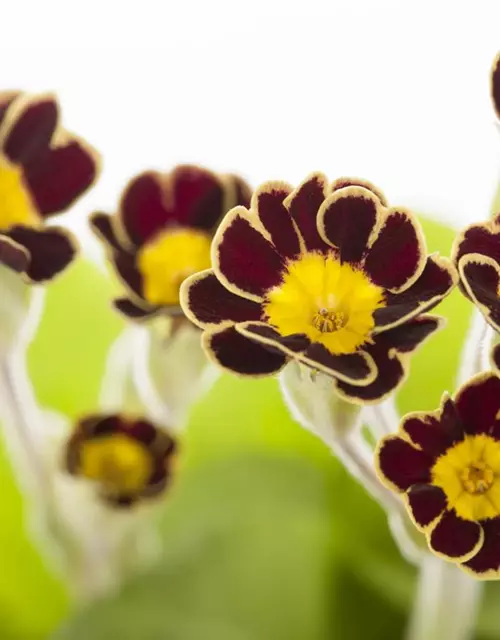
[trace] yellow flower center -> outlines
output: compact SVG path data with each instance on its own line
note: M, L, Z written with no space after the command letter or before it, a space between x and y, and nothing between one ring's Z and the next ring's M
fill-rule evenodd
M203 232L192 229L181 228L161 233L143 247L138 255L138 265L143 277L143 283L144 296L152 305L175 305L179 303L179 288L183 281L189 276L210 267L210 238Z
M0 159L0 231L6 231L17 225L32 226L36 226L40 220L35 207L31 200L29 193L23 182L22 169L7 162L6 160Z
M152 460L151 455L145 446L139 442L123 434L105 436L84 442L81 447L80 460L80 472L84 477L101 483L106 490L117 494L131 494L139 492L145 487L152 472Z
M288 264L282 283L268 293L264 309L270 323L284 336L299 333L307 335L313 342L322 343L332 354L344 354L353 353L363 344L369 342L374 325L373 315L375 310L384 306L384 294L381 288L373 284L363 272L330 256L326 257L318 253L308 253L300 258Z
M438 459L432 469L432 478L433 484L443 489L446 495L449 508L453 508L458 516L466 520L476 521L500 516L500 442L485 434L473 436L466 436L464 440L451 448Z

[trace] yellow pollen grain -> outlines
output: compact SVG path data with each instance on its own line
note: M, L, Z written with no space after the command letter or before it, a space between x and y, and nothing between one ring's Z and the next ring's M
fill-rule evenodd
M312 341L322 344L333 354L353 353L362 345L371 341L371 334L375 325L374 312L385 305L383 289L372 283L366 274L348 264L341 264L335 257L309 252L294 261L289 262L281 284L268 293L264 306L264 310L269 322L284 336L299 333L307 335Z
M138 267L143 277L143 292L145 297L152 305L177 305L179 301L179 288L183 281L189 276L210 267L210 238L204 233L194 229L180 228L163 232L151 240L140 250L138 258Z
M28 190L24 183L21 168L9 163L5 159L0 159L0 231L7 231L11 228L17 225L30 226L36 226L40 223L40 218L32 201Z
M144 489L151 475L153 468L151 455L143 444L123 434L117 434L88 440L81 445L80 458L80 474L86 478L100 483L104 488L115 493L136 493Z

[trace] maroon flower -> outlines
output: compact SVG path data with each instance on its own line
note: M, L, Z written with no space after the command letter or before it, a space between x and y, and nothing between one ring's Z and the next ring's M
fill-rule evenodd
M456 284L456 274L451 262L435 255L427 256L420 226L412 214L401 208L389 208L382 194L368 182L355 179L340 179L329 186L323 174L313 174L296 189L282 182L267 182L254 193L250 209L238 206L228 213L219 227L212 245L213 267L188 279L181 288L181 304L187 316L204 330L203 343L209 357L223 367L242 375L258 376L276 373L292 358L332 376L338 391L352 401L361 403L378 401L404 381L410 354L440 325L440 318L422 313L437 305Z
M66 468L69 473L93 481L98 485L100 493L105 500L116 506L128 506L141 499L158 495L165 490L171 480L177 447L173 438L144 419L128 419L119 415L94 415L81 420L67 443L66 452Z
M94 213L91 219L92 227L108 249L108 256L117 273L128 289L127 296L114 301L116 308L130 318L137 320L147 319L162 311L170 315L182 314L179 304L179 288L184 278L210 266L210 242L217 225L226 211L237 204L248 204L250 197L249 187L241 178L231 175L219 176L205 169L182 164L167 174L151 171L143 173L132 179L124 191L117 214Z
M96 153L85 142L60 127L59 107L55 97L48 95L31 96L18 92L7 92L0 95L0 263L20 273L27 281L40 282L51 279L70 263L76 252L75 243L67 231L57 226L44 226L45 219L64 211L93 184L98 174L98 161Z
M459 564L465 570L481 578L500 578L500 378L491 373L482 373L469 380L457 393L454 400L445 394L440 410L429 413L421 412L407 415L402 422L398 435L385 437L379 444L376 454L376 461L382 482L394 491L402 495L409 513L417 528L425 534L431 551L445 559Z
M491 79L490 83L491 95L493 104L497 118L500 118L500 52L495 58L492 66L491 73Z

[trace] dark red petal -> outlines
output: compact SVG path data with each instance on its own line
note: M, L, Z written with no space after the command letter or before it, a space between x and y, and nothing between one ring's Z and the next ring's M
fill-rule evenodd
M175 219L180 225L197 228L211 232L225 213L224 206L224 187L220 178L210 171L196 166L186 165L180 165L174 169L171 175L171 182L173 194L173 200L171 205Z
M0 235L0 263L19 273L23 273L27 271L30 260L29 252L20 244L16 243L13 239L5 235Z
M262 344L267 348L279 353L281 352L293 357L293 356L306 350L310 343L309 339L303 334L294 334L286 336L282 336L277 330L265 322L248 322L239 324L235 327L241 334Z
M258 216L263 226L269 234L272 242L280 255L286 258L292 259L297 258L300 253L300 246L299 237L290 215L283 202L290 193L292 188L278 183L271 183L265 185L257 191L255 198Z
M472 300L477 304L490 324L498 331L500 331L500 297L498 293L500 285L500 266L489 257L482 257L478 255L464 256L459 263L459 268L468 296L472 296Z
M186 314L192 322L204 328L229 321L234 322L243 322L253 320L260 321L262 313L261 305L232 293L222 285L212 271L208 270L188 279L181 289L181 304Z
M126 422L122 422L120 430L124 434L146 445L151 445L157 436L157 429L150 423L144 420L137 420L132 423Z
M463 565L480 576L487 573L500 571L500 517L494 519L481 522L484 532L484 541L483 545L476 555L470 560Z
M232 175L225 176L229 183L229 187L231 191L229 198L227 209L237 206L243 206L250 209L251 195L252 197L252 190L248 183L242 178L240 176L231 174Z
M237 332L233 326L216 333L204 333L203 338L203 343L208 355L220 366L237 374L248 376L258 376L274 374L280 371L287 361L286 356L271 351Z
M500 373L500 344L493 346L493 348L491 354L491 360L494 368L495 368L497 375L499 375Z
M500 411L500 378L491 373L483 373L470 380L461 387L455 396L455 405L462 420L465 432L469 434L491 433L498 430L500 426L498 415Z
M409 488L407 495L408 505L413 518L419 527L424 528L431 524L446 508L447 504L446 496L441 488L427 484L416 484Z
M435 256L428 256L426 265L421 275L409 288L398 294L389 292L386 293L386 306L375 311L374 317L377 327L391 326L404 321L418 314L432 309L453 289L457 280L457 274L452 264L449 260Z
M429 537L429 545L433 551L441 555L457 560L470 557L482 542L483 536L481 525L475 522L467 521L460 518L455 515L454 511L447 511L442 518L433 529Z
M460 428L461 424L460 421L456 426L455 438L450 437L450 433L440 425L442 423L431 414L413 415L406 416L401 426L401 428L409 437L413 443L430 455L436 458L442 454L455 443L461 440L462 436Z
M241 215L247 210L237 208L231 211L220 226L215 238L212 249L214 257L213 262L215 271L220 278L239 290L252 296L261 297L271 288L278 285L281 281L281 275L284 268L284 263L283 259L257 229L253 227L249 220Z
M433 462L433 458L424 452L417 449L405 440L397 436L389 436L382 440L379 446L376 454L377 458L376 462L379 470L383 478L400 491L407 491L412 485L426 483L430 482L430 468Z
M359 186L372 192L378 199L383 206L387 206L387 201L383 192L370 182L362 178L350 177L341 177L334 181L331 186L331 192L333 192L351 186Z
M456 244L453 253L453 259L457 265L461 257L467 254L479 254L491 257L496 262L500 262L500 233L491 222L480 224L474 224L467 228L457 237Z
M356 353L336 355L333 354L321 344L314 343L305 352L303 359L310 366L330 374L338 379L359 384L374 378L376 374L376 370L372 358L368 356L362 350Z
M136 244L141 245L171 223L172 223L172 213L168 211L163 199L163 184L161 175L156 172L145 172L132 179L126 188L122 197L120 207L120 216L125 231L130 240Z
M98 170L98 162L95 152L78 140L74 139L63 145L49 149L27 168L25 177L29 186L31 194L41 215L46 216L59 213L66 209L93 184L97 176Z
M145 301L143 294L143 280L142 275L137 266L136 261L136 256L129 254L123 250L113 252L111 258L117 272L124 284L135 294Z
M366 252L369 238L377 222L377 209L380 204L378 198L372 192L360 187L347 187L330 195L321 209L318 221L318 227L323 238L339 250L339 255L342 262L358 263Z
M107 435L118 432L121 428L122 420L121 416L117 415L100 415L96 414L87 417L80 421L78 427L78 431L87 439Z
M2 144L3 152L11 162L24 165L29 165L37 160L39 156L47 150L57 126L59 115L58 105L54 97L46 96L21 100L13 104L13 109L8 112L13 115L13 120L6 119L2 125Z
M364 263L364 269L375 284L388 289L401 289L411 282L413 278L423 270L425 258L424 249L425 249L419 224L413 216L405 211L391 210L387 216L383 225L369 250Z
M4 119L9 107L14 101L16 99L21 95L21 91L4 91L0 93L0 125Z
M384 345L386 349L396 348L399 353L409 353L413 351L426 339L444 325L442 318L429 314L423 314L403 324L376 335L375 340L376 344Z
M133 320L143 320L151 317L157 314L160 308L151 306L146 307L146 303L144 303L144 307L139 306L128 298L121 298L113 300L113 305L120 313Z
M490 83L491 91L491 95L493 104L497 118L500 118L500 54L495 57L491 72L491 79Z
M8 234L13 240L26 248L30 256L30 262L25 274L34 282L42 282L51 279L68 266L75 256L77 250L74 242L66 230L56 227L51 227L39 229L18 226L9 230Z
M95 234L111 248L117 250L124 250L121 244L114 228L112 216L101 212L96 212L90 216L90 225Z
M314 174L303 182L291 195L287 201L287 205L291 215L298 227L300 233L308 250L328 251L329 247L322 239L319 234L317 226L317 218L320 207L325 199L326 187L326 178L320 174Z

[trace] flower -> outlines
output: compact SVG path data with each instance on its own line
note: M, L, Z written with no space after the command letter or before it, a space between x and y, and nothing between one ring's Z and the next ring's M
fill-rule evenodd
M453 400L445 393L439 411L410 413L404 418L397 435L387 436L379 443L376 454L376 463L382 482L394 491L401 493L411 518L418 529L425 534L431 550L440 557L457 563L465 570L481 578L500 578L500 378L490 372L477 375L462 386Z
M492 100L496 115L500 120L500 53L498 53L493 63L491 71L490 82L490 87Z
M43 225L46 219L65 210L94 183L99 171L99 164L96 152L82 140L64 130L60 125L59 104L53 95L29 95L19 92L0 93L0 263L23 275L25 281L42 282L50 279L63 270L72 260L76 251L75 243L69 233L60 227Z
M441 318L422 313L437 305L456 284L457 276L451 262L436 255L427 256L420 226L412 214L402 208L389 208L382 193L368 182L357 179L340 179L329 186L323 174L313 174L296 189L282 182L266 182L253 195L250 209L237 207L227 213L212 242L212 268L186 279L181 288L181 304L187 316L204 330L203 343L208 356L222 367L241 375L257 376L275 374L292 358L332 376L338 392L354 403L377 402L404 381L410 354L441 325Z
M88 479L96 483L103 498L110 503L117 506L128 506L141 499L155 496L163 492L170 483L177 445L172 437L145 420L139 419L131 419L117 415L93 415L81 420L66 444L66 469L70 474Z
M91 218L91 225L108 250L108 256L117 273L128 289L128 296L114 300L115 307L123 314L135 320L147 319L161 312L179 316L179 287L185 277L210 266L210 242L214 231L224 213L234 205L248 203L250 196L249 186L240 178L232 175L219 176L205 169L182 164L166 175L153 171L144 172L132 179L124 191L117 214L111 216L98 211Z

